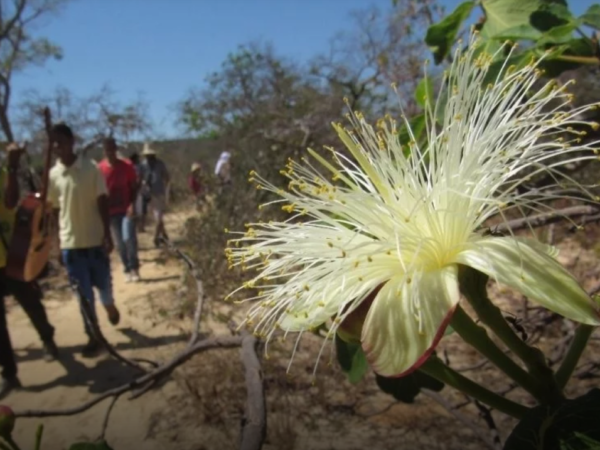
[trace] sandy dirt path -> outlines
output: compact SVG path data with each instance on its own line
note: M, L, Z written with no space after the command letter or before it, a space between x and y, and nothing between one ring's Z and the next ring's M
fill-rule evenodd
M76 406L111 388L118 386L130 379L134 372L104 353L95 358L85 359L81 357L81 348L87 341L76 299L68 288L65 275L62 271L57 276L44 281L46 297L44 301L49 318L55 329L55 339L61 353L60 361L44 362L39 338L22 309L11 299L7 300L9 328L17 356L20 378L24 389L12 393L0 402L20 411L32 409L61 409ZM109 324L104 310L97 301L100 325L107 339L126 356L163 358L183 345L186 336L178 330L152 319L159 316L154 309L152 298L172 296L182 274L182 266L153 247L148 232L139 235L142 282L138 283L126 283L117 254L112 254L112 268L115 298L121 313L121 322L115 328ZM169 448L165 443L161 443L152 432L153 425L169 407L169 392L177 389L176 383L168 382L160 388L153 390L137 400L129 401L125 395L116 404L111 415L106 438L113 448L154 450ZM44 423L45 429L42 449L47 450L67 449L73 442L94 440L99 436L109 399L77 416L39 419L19 419L13 436L23 449L33 449L35 430L40 421ZM175 236L182 222L176 215L166 221L169 232Z

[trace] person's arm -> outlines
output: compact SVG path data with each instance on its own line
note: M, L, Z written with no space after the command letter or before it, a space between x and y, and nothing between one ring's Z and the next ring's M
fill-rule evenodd
M131 202L129 206L127 211L130 216L135 216L135 206L139 189L138 177L135 169L132 164L131 166L128 166L130 170L128 170L129 188L131 192Z
M110 231L110 222L109 209L108 194L102 194L97 197L97 204L103 226L103 231L104 235L103 240L105 249L109 254L113 248L112 237Z
M63 264L60 241L60 215L59 194L56 186L53 180L52 176L50 176L48 182L48 194L47 201L51 204L52 208L52 237L55 247L58 251L58 260L61 265Z
M96 191L97 205L103 227L103 243L106 253L110 254L114 247L110 230L110 222L109 207L108 194L104 178L97 166L95 171L96 183Z

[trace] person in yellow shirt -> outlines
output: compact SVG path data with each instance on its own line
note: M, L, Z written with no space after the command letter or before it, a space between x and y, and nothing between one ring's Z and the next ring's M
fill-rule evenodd
M54 148L57 160L49 175L49 199L55 208L58 221L60 254L72 284L78 288L81 295L88 301L96 321L94 288L98 289L100 299L107 312L109 320L113 325L118 325L120 318L119 312L114 303L109 255L113 249L113 242L111 237L107 190L104 179L99 169L90 159L74 152L74 137L70 128L64 124L55 124L52 129ZM101 348L101 344L97 341L84 316L84 326L89 339L82 352L85 357L94 356Z
M19 160L23 150L19 145L13 143L8 145L6 165L0 166L0 365L2 369L2 378L0 382L0 399L12 390L22 386L17 376L17 368L11 341L7 325L4 298L12 294L31 320L43 342L47 360L55 359L58 355L58 350L53 339L54 329L49 323L42 301L42 292L37 282L23 282L8 277L4 272L8 258L8 249L13 230L17 204L19 200L19 189L18 174Z

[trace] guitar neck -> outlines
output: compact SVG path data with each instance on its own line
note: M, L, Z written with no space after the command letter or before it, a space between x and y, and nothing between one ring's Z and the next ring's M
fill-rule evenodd
M47 145L45 149L44 160L44 167L41 179L41 186L40 199L42 203L43 207L43 212L45 212L48 189L49 175L51 159L51 154L53 145L52 126L50 109L47 106L44 111L44 117L45 125L47 136Z

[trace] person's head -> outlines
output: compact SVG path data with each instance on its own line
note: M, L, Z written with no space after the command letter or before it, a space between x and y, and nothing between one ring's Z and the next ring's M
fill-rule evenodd
M155 162L157 158L156 157L156 152L155 150L151 148L149 143L145 143L144 146L144 150L143 148L142 154L146 159L148 163L148 164L152 166Z
M109 137L105 139L103 144L105 157L110 161L115 161L117 158L117 151L118 147L117 146L116 141L113 137Z
M129 158L131 162L135 165L139 164L139 157L138 153L135 152L131 154Z
M74 136L72 131L70 127L64 123L55 124L52 128L52 133L54 140L53 149L58 158L62 159L63 158L71 156L73 154L74 140Z

